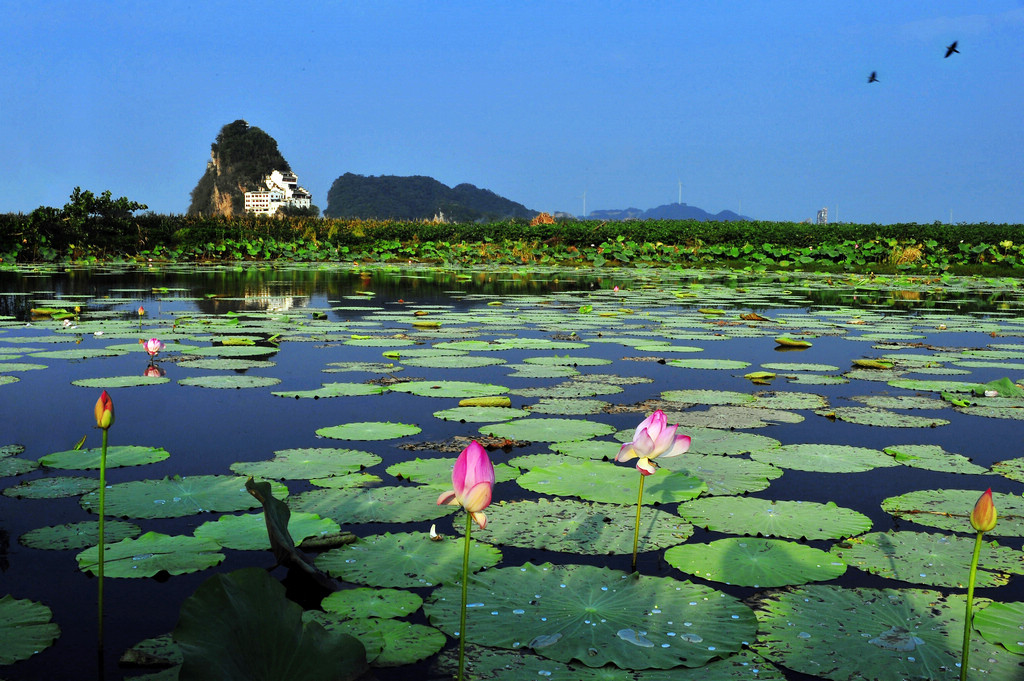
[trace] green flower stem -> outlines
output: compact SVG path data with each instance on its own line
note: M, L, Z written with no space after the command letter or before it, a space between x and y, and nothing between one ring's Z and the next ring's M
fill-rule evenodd
M108 429L103 429L100 469L99 507L98 530L98 646L102 657L104 638L103 634L104 630L103 603L104 568L104 534L105 492L106 483L105 474L108 440Z
M634 536L632 559L632 571L636 571L638 544L640 528L640 518L642 506L642 501L644 486L646 475L641 474L637 506L637 510L635 523Z
M968 589L966 601L966 609L964 623L964 634L960 675L961 681L966 681L967 675L971 635L973 627L973 598L977 569L984 532L978 532L976 538L969 575Z
M457 681L463 681L464 675L464 665L466 634L466 619L468 587L470 545L470 538L473 521L472 514L466 513L466 528L464 540L463 570L462 577L462 607L460 613L459 638L458 672Z

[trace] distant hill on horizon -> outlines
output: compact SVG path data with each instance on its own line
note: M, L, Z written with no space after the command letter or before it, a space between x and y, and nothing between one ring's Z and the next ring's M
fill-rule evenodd
M672 203L645 210L634 208L598 210L592 211L584 218L590 220L606 220L611 221L633 219L641 220L650 219L677 220L719 221L729 221L748 220L752 219L729 210L723 210L716 214L712 214L696 206L690 206L685 203Z
M528 209L523 205L500 196L489 190L465 183L450 187L428 176L396 176L392 175L368 176L346 173L334 181L327 195L327 208L323 211L326 218L346 218L412 220L429 220L442 214L446 220L458 222L495 221L510 218L532 219L539 212Z

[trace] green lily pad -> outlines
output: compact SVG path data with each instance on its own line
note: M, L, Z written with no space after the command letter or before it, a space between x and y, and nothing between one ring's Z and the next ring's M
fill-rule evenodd
M803 584L814 581L826 581L841 576L846 570L845 562L819 549L785 540L748 537L731 537L704 544L690 544L669 548L665 554L666 562L683 572L705 579L728 584L758 588Z
M594 668L609 664L628 669L669 669L680 666L697 667L739 651L746 641L754 641L755 615L737 599L705 586L662 577L645 576L639 579L622 572L586 565L527 565L490 570L473 576L467 586L472 607L467 608L467 630L469 638L507 649L531 648L541 655L563 662L577 661ZM458 629L461 606L461 587L453 584L437 588L424 608L431 623L452 636Z
M533 413L559 415L589 415L602 413L609 403L601 400L583 399L544 398L529 406L529 411Z
M929 490L917 490L883 500L881 505L883 510L899 519L938 529L969 533L972 537L976 533L969 521L969 516L983 490L933 489ZM1024 537L1024 499L1017 495L993 492L993 501L999 515L997 525L986 535L1000 537Z
M548 446L553 452L577 458L610 460L614 458L620 448L619 443L589 439L587 440L575 440L553 443Z
M733 391L698 389L665 390L661 394L661 399L667 402L674 402L690 404L719 405L734 405L751 404L757 401L756 396L746 393Z
M5 361L0 363L0 373L18 372L25 371L40 370L48 368L46 365L31 363Z
M542 500L534 501L498 502L487 507L488 525L482 530L474 528L473 537L493 544L530 549L541 549L574 554L601 555L628 554L632 552L636 509L632 507L615 504L587 503L568 499ZM681 543L692 535L693 527L677 516L657 509L645 509L641 517L639 552L657 550ZM462 524L456 523L456 531L462 531Z
M337 489L359 487L368 487L378 485L383 481L379 476L361 472L342 475L332 475L327 477L315 478L311 478L309 481L312 485L324 488Z
M964 456L945 451L940 445L920 445L906 444L884 448L884 452L893 458L897 463L914 468L937 471L966 474L985 474L989 473L988 469L971 463L970 459Z
M4 385L19 382L19 378L12 376L4 375L0 375L0 385Z
M188 377L178 380L179 384L183 385L208 388L225 389L260 388L279 384L282 380L274 377L230 374L226 375L219 375Z
M56 476L58 477L37 478L33 480L23 482L3 490L3 495L18 498L50 499L81 495L87 492L98 489L100 481L96 478L77 476Z
M83 387L99 389L108 389L154 385L169 383L170 379L164 376L152 376L139 375L135 376L119 376L99 378L83 379L72 381L72 385Z
M841 368L834 365L808 362L804 363L794 362L772 362L760 364L762 368L780 372L807 371L827 372L832 371L837 371Z
M443 633L431 627L399 620L374 617L341 620L332 618L328 613L310 613L312 619L320 623L328 631L348 634L360 641L379 638L382 642L381 649L373 655L367 650L367 658L372 667L395 667L412 664L435 654L443 648L447 640Z
M458 381L410 381L389 386L389 390L399 392L406 392L421 396L435 397L462 398L500 395L508 392L508 387L474 382Z
M83 521L75 523L37 528L29 531L19 537L19 542L26 547L43 550L79 550L98 544L98 521ZM124 521L107 519L104 524L104 541L109 543L139 536L141 529L135 524Z
M439 495L437 489L424 486L394 486L384 487L329 489L316 489L299 494L290 501L289 505L293 512L300 511L318 514L322 517L331 518L340 524L418 522L437 519L454 512L458 507L435 504Z
M537 493L579 497L585 500L630 506L637 501L640 474L633 466L619 465L608 462L588 460L573 460L559 465L535 468L520 476L516 481L521 487ZM661 471L645 480L643 504L673 503L695 498L706 490L706 484L698 478L686 474Z
M582 419L532 418L483 426L479 430L484 434L515 440L550 442L559 442L575 440L585 440L614 433L616 428L606 424Z
M106 493L105 508L106 515L133 518L167 518L182 517L204 512L232 512L252 509L261 505L245 489L245 478L235 476L201 475L200 476L164 478L160 480L141 480L110 485ZM96 512L98 504L98 493L90 492L81 498L80 503L87 511ZM272 482L274 497L283 498L289 493L282 483Z
M108 446L107 451L106 465L107 469L114 468L142 465L159 462L168 458L170 454L162 448L157 447L135 446ZM102 447L77 450L71 450L50 454L40 458L39 464L45 467L59 469L84 470L99 469L102 456Z
M866 516L851 509L840 507L832 502L824 503L793 501L774 501L750 497L709 497L680 504L676 512L695 525L713 531L741 535L758 535L810 540L823 539L834 539L858 535L870 529L872 521Z
M114 350L94 348L79 347L74 349L54 351L32 352L29 356L42 359L58 359L77 360L104 357L113 357L128 354L127 352Z
M404 365L411 367L447 369L453 368L464 369L504 364L506 360L496 357L490 357L455 355L444 355L429 357L410 357L402 356L399 361Z
M699 411L673 412L668 413L669 421L677 424L685 429L696 428L741 429L760 428L779 423L799 423L805 419L802 415L787 411L764 408L757 406L752 407L738 406L712 406L705 410Z
M941 418L917 416L868 407L838 407L832 409L815 411L819 415L861 425L903 428L927 428L948 425L949 421Z
M195 536L213 541L225 548L240 550L271 550L271 545L263 512L258 514L232 515L223 515L215 521L208 521L198 526L194 532ZM341 532L338 522L309 513L290 513L287 529L297 547L306 538L318 538Z
M0 637L5 643L0 649L0 665L8 665L27 659L52 645L61 633L58 625L52 622L52 612L50 608L40 603L25 599L16 599L10 594L0 597Z
M1024 482L1024 457L993 463L992 472L1018 482Z
M222 358L259 357L276 353L279 349L275 347L218 345L216 346L202 347L190 350L188 355L194 355L202 357L220 357Z
M752 648L773 662L801 673L835 680L874 679L881 681L901 681L912 678L948 681L959 679L959 665L963 640L964 596L917 589L853 589L824 585L808 585L785 591L770 592L760 599L758 606L759 635ZM985 678L994 681L1009 681L1019 678L1019 657L1007 653L977 637L972 637L969 678Z
M852 473L866 471L881 467L890 467L898 465L893 458L878 450L848 445L801 443L754 451L750 455L753 460L789 469L828 473Z
M361 383L337 383L324 383L321 388L313 390L293 391L274 391L270 394L280 397L299 399L317 399L344 396L365 396L382 394L384 390L381 386Z
M832 548L832 553L844 559L849 565L886 578L926 585L966 588L975 541L974 537L906 531L871 533L851 539ZM1024 574L1024 553L989 542L982 545L976 580L977 587L993 587L1007 584L1010 574Z
M461 406L434 412L433 417L448 421L456 421L464 423L491 423L529 416L529 411L517 408L494 406Z
M941 400L922 396L900 395L896 396L884 395L868 395L866 396L851 396L850 399L878 409L926 409L931 410L948 408L947 404Z
M187 536L171 536L154 532L148 532L137 538L128 538L105 546L104 569L106 577L135 578L152 577L162 572L175 575L199 571L217 565L224 560L224 555L219 553L220 545L210 540ZM97 574L98 568L98 547L92 546L76 555L79 567L82 571Z
M997 603L993 602L974 613L973 626L987 641L1000 645L1010 652L1019 655L1024 655L1024 642L1021 635L1021 622L1024 622L1024 603L1019 602L1007 603Z
M412 424L385 422L360 422L345 424L317 429L316 434L321 437L335 439L368 441L394 439L415 435L421 432L421 428Z
M739 455L760 449L767 449L781 444L778 440L761 435L736 431L697 427L688 427L685 433L691 437L691 445L688 453L696 453L710 455ZM632 440L634 430L630 429L616 433L615 438L621 442L627 442Z
M276 451L273 459L266 461L238 462L231 464L230 469L238 475L281 480L306 480L319 477L340 476L377 465L382 461L380 456L367 452L349 449L319 448L299 448Z
M566 356L550 355L552 356L534 357L527 358L522 361L527 364L534 364L544 366L567 366L571 367L586 366L601 366L611 364L612 360L594 357L564 355Z
M750 366L749 362L737 360L719 359L674 359L667 362L668 365L684 368L714 370L739 370L744 369Z
M937 380L915 379L897 378L888 381L889 386L916 391L945 392L958 393L971 393L977 384L960 381L948 380Z
M767 488L772 480L784 474L782 469L767 463L743 458L714 455L695 454L691 451L684 456L659 459L661 467L695 477L705 482L707 486L706 495L733 495L759 491Z
M177 367L207 370L238 371L242 371L251 369L268 368L275 366L276 363L269 360L229 358L204 358L177 362Z
M452 488L452 474L456 458L447 458L415 459L398 463L387 467L386 472L394 477L429 486L444 491ZM517 469L502 463L493 464L496 482L504 482L513 480L520 474Z
M326 613L345 619L373 617L380 618L394 618L405 617L420 609L424 600L417 594L405 590L397 589L371 588L361 587L332 593L323 599L321 606Z
M334 577L350 582L379 587L411 588L433 586L440 583L456 582L461 576L464 542L460 539L446 539L432 542L426 532L376 535L365 537L354 543L324 552L315 559L316 566ZM495 566L500 560L501 552L495 547L473 540L470 546L470 572Z
M0 446L0 458L19 455L25 451L25 445L17 444Z
M11 456L0 458L0 478L20 475L37 469L39 465L35 462Z

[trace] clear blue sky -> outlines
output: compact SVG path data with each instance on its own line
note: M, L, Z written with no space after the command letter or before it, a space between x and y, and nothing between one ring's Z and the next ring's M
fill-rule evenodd
M6 5L0 77L0 147L6 180L0 184L0 212L27 212L41 205L62 206L75 186L141 201L158 213L184 213L220 127L241 118L269 133L322 210L332 181L346 172L368 175L429 175L451 186L466 181L539 210L574 212L606 208L648 208L677 201L682 181L682 201L714 213L727 208L763 220L803 220L827 205L832 219L854 222L967 222L1024 223L1024 2L924 2L545 2L419 2L357 0L305 2L38 1ZM956 40L961 51L944 60L945 46ZM872 70L881 82L867 84Z

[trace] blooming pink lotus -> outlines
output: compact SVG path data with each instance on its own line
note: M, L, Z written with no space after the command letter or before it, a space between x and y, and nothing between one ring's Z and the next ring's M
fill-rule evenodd
M152 357L154 357L165 348L165 344L156 338L152 338L144 342L144 347L147 353Z
M494 469L485 449L474 440L470 445L461 452L456 461L452 475L453 489L438 496L437 504L457 505L462 506L482 530L486 525L486 516L482 511L490 505L495 477Z
M657 465L653 460L658 457L672 457L687 452L692 441L689 436L676 434L678 425L668 426L664 411L656 410L637 427L632 441L623 445L614 459L620 463L639 457L636 467L643 475L651 475L656 471Z

